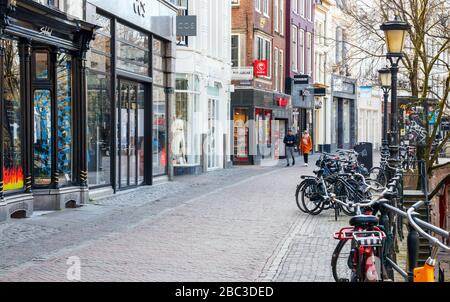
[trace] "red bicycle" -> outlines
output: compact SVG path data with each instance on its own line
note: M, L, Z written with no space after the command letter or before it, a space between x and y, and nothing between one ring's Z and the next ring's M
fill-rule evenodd
M357 215L350 219L350 226L342 229L334 234L334 238L339 241L333 253L331 265L332 265L333 276L336 282L377 282L386 280L385 273L382 262L383 256L383 243L386 236L384 232L378 225L379 219L374 214L373 206L382 202L388 202L384 199L373 200L367 203L351 203L347 204L337 199L332 194L331 198L332 202L338 203L343 206L355 208ZM363 215L361 208L365 209Z

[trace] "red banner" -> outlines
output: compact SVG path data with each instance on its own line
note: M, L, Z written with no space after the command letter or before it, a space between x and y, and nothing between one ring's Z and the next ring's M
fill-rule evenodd
M254 75L257 76L268 76L268 61L266 60L256 60L254 63Z

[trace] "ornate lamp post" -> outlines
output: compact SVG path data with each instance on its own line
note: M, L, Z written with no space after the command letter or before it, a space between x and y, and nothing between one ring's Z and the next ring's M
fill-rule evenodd
M379 75L379 78L384 98L384 107L383 128L382 151L382 155L383 159L387 159L389 151L388 130L388 100L392 82L391 71L389 68L383 68L378 71Z
M389 143L390 155L390 160L395 164L399 162L399 138L398 115L397 92L398 73L399 69L399 63L403 55L403 51L408 30L412 27L407 22L401 21L397 15L393 21L389 21L382 24L381 27L385 34L385 38L387 46L387 58L391 65L391 127Z

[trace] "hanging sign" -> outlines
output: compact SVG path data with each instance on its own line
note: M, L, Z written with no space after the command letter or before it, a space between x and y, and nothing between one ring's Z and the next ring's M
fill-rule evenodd
M268 76L268 61L266 60L257 60L255 61L254 62L254 75L257 76Z
M278 99L277 97L277 102L278 106L283 107L287 107L287 106L289 102L289 100L288 99L279 97Z

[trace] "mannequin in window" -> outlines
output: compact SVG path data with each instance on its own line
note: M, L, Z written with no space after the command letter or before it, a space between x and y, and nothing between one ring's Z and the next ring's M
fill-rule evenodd
M186 156L185 133L184 128L185 130L185 121L183 120L181 115L178 115L174 120L172 125L173 141L173 149L174 159L176 164L186 164L187 162Z

